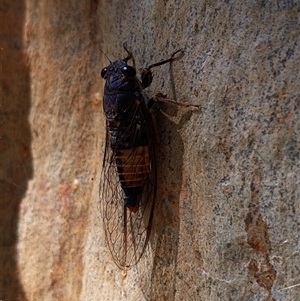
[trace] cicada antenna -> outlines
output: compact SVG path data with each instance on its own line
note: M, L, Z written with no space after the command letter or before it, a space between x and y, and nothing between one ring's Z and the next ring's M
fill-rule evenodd
M125 43L124 42L123 47L128 54L128 56L122 60L125 61L127 64L127 61L131 59L133 60L133 64L135 65L135 61L132 54L128 49L127 47L127 43Z
M111 65L112 62L104 52L100 49L100 52L107 58Z

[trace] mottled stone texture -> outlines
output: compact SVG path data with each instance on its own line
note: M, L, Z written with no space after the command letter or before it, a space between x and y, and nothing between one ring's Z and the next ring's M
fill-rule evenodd
M17 1L1 0L0 5L1 23L0 176L0 299L5 301L20 300L229 300L300 300L300 134L300 4L295 1L196 1L159 0L155 1L77 0L54 1L38 0ZM100 47L111 60L127 56L122 46L125 41L133 54L137 69L169 57L175 50L183 48L186 56L172 64L156 68L153 84L146 90L149 97L161 92L172 99L202 105L200 110L162 104L157 115L160 144L157 154L159 186L152 235L145 255L137 266L124 276L112 261L105 243L99 211L98 190L104 143L104 120L101 103L104 82L98 75L108 61L100 52Z

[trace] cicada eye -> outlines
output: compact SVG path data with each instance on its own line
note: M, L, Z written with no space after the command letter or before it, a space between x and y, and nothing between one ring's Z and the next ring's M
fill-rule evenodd
M121 70L123 74L124 75L127 77L134 77L136 74L136 70L132 67L127 65L123 67L122 68Z
M107 71L107 67L106 67L102 69L101 73L101 77L105 79L106 79L107 75L106 77Z

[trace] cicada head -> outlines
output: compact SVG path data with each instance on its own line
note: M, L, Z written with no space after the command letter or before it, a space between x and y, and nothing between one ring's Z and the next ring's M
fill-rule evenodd
M115 93L119 94L123 92L129 92L136 88L138 81L136 77L136 71L134 67L130 66L123 60L120 59L114 62L113 62L108 66L102 69L101 73L101 77L106 80L105 89L105 93Z

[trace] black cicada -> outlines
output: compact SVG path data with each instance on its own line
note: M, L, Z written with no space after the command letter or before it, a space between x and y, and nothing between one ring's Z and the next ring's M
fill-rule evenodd
M180 50L174 53L171 58L149 66L143 70L140 82L136 76L136 70L131 66L127 65L128 60L133 59L132 54L123 46L129 55L124 59L119 59L111 63L101 71L101 75L106 81L104 89L103 107L106 118L106 141L100 192L101 211L107 243L115 263L122 269L128 269L137 263L145 251L150 236L156 195L156 171L154 149L155 142L154 123L150 111L153 101L146 102L141 91L152 83L152 75L151 68L176 60L184 52Z

